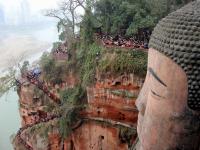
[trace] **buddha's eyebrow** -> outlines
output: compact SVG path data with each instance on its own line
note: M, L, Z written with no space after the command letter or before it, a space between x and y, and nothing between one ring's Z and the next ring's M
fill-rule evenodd
M153 70L150 66L148 69L148 70L156 80L164 86L167 87L167 86L158 76Z

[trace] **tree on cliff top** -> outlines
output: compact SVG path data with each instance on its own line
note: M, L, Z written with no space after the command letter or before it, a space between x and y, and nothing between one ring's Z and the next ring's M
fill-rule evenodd
M95 15L98 19L100 21L103 32L107 34L125 34L129 35L137 33L137 32L139 28L148 27L153 27L154 24L152 16L150 16L150 11L146 4L145 0L139 0L141 1L135 0L134 1L128 0L101 0L96 3L95 11Z
M164 17L171 12L174 11L184 5L191 1L195 1L193 0L100 0L96 2L94 12L96 17L100 21L101 27L104 33L109 34L114 34L112 35L120 34L129 36L138 33L138 30L144 28L148 28L152 29L157 23L160 19Z
M107 34L115 35L119 34L128 36L132 36L138 33L142 29L146 29L151 30L157 23L160 19L164 17L169 13L179 8L185 4L189 2L195 0L63 0L60 4L58 9L54 10L53 9L46 11L46 16L53 17L59 19L59 21L57 25L58 29L60 35L59 36L60 40L64 41L68 40L68 43L71 43L70 39L75 39L76 32L78 27L82 27L80 34L81 37L83 37L84 41L90 41L92 37L93 29L97 28L101 28L102 31ZM83 9L84 15L79 13L80 9Z
M29 62L28 61L24 61L22 64L18 62L17 64L15 61L15 65L12 67L8 68L7 72L4 76L0 77L0 97L1 97L11 89L13 88L15 89L17 85L17 80L16 76L20 74L18 73L20 73L22 77L26 72L27 71L29 66ZM22 61L22 58L21 59Z
M12 68L10 68L8 72L5 76L1 77L0 78L0 97L2 96L12 88L16 86L15 80L16 70Z
M51 9L46 11L45 14L46 16L53 17L59 19L57 26L58 30L59 34L60 32L59 39L62 41L68 41L68 43L72 42L71 40L75 39L77 24L81 22L80 21L81 14L79 13L80 9L85 9L85 0L64 0L59 4L59 8L57 9Z
M192 1L195 1L193 0L146 0L146 2L149 7L151 11L151 14L150 15L154 17L154 22L156 23L162 18L163 18L171 12L176 10L186 4Z

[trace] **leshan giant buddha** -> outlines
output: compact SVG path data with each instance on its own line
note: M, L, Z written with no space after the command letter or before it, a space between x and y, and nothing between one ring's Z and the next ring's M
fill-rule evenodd
M140 94L136 102L139 111L138 122L138 127L137 127L139 139L139 143L137 146L137 150L199 150L200 146L200 1L196 1L191 3L190 3L177 11L170 14L165 18L161 20L155 28L151 37L149 46L148 65L148 70L144 84Z

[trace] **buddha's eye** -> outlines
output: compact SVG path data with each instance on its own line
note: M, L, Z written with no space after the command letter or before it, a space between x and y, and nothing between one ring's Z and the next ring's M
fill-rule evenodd
M156 91L151 90L152 95L157 97L160 98L165 98L161 96L155 92Z

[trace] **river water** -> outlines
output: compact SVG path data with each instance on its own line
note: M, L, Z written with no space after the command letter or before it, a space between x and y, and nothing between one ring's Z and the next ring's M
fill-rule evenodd
M6 70L6 68L22 60L28 60L33 61L41 56L43 52L49 50L53 42L57 40L57 34L56 27L55 23L42 24L26 26L0 26L0 75ZM0 150L12 150L11 137L14 133L15 135L20 126L21 121L20 119L18 107L18 98L17 94L14 90L10 90L7 94L0 98Z
M0 98L0 149L3 150L12 150L12 146L10 143L10 138L12 134L16 133L20 126L20 120L18 108L18 97L16 93L12 89L9 93Z

